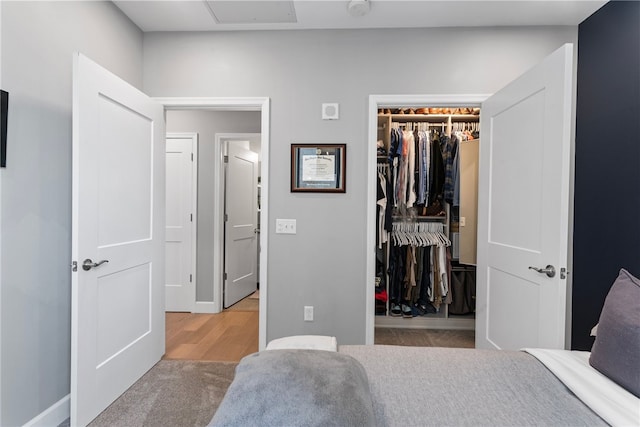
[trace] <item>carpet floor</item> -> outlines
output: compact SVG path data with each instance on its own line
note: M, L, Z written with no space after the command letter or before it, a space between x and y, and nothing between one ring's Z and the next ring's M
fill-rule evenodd
M237 363L231 362L182 361L168 360L161 360L118 399L89 424L90 427L154 427L205 426L210 422L234 376Z

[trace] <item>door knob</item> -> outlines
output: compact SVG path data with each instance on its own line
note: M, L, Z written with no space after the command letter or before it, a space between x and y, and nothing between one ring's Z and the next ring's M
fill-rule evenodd
M85 259L83 262L82 266L83 270L88 271L95 267L97 267L105 263L107 263L110 261L106 260L102 260L96 263L95 263L90 259Z
M528 267L528 268L537 272L546 274L547 276L551 278L555 276L556 272L555 268L551 265L548 265L544 268L539 268L531 266Z

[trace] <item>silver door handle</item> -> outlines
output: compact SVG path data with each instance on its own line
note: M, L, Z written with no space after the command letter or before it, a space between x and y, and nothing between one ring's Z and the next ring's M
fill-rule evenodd
M539 268L531 266L528 267L528 268L537 272L546 274L547 276L551 278L555 276L556 272L555 268L551 265L548 265L544 268Z
M107 263L110 261L106 260L102 260L96 263L95 263L90 259L85 259L83 262L82 266L83 270L88 271L95 267L97 267L105 263Z

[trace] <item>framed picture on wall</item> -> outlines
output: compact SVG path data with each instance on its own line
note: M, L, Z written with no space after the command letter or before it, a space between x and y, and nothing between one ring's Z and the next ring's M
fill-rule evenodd
M323 192L346 193L346 144L291 144L291 192Z

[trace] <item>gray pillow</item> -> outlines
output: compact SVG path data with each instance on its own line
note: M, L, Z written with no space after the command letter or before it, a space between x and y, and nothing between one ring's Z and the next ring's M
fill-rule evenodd
M357 360L341 353L319 350L269 350L246 356L237 367L235 377L209 426L294 426L298 427L327 426L373 426L375 422L369 384L365 370Z
M640 280L633 276L625 270L621 269L619 275L612 286L606 298L599 320L597 334L590 356L590 365L636 396L640 397Z

